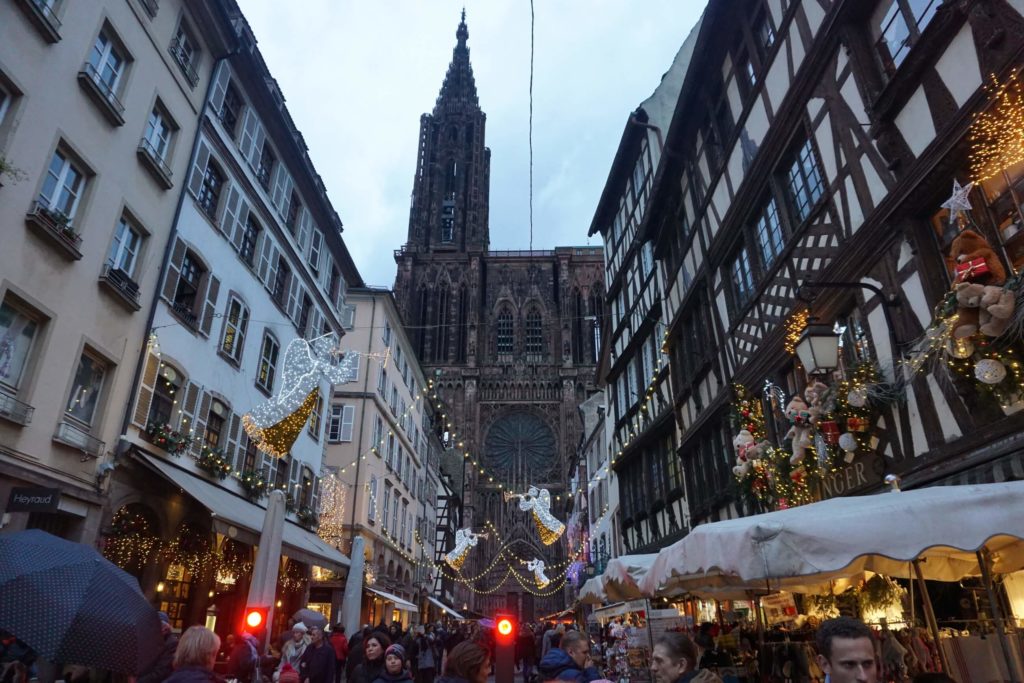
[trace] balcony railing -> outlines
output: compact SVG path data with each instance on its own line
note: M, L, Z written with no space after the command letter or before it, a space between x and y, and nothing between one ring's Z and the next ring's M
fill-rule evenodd
M158 152L149 139L145 137L141 139L137 152L137 155L157 182L166 189L170 189L173 185L172 176L172 171L163 158Z
M111 86L106 82L93 64L86 62L78 74L78 79L81 86L100 108L104 115L112 125L119 126L125 124L124 113L124 106L119 100Z
M19 0L19 4L25 13L46 41L50 43L57 43L61 38L60 33L61 23L50 3L43 0Z
M159 0L140 0L140 4L143 6L147 13L151 18L155 18L158 12L159 8Z
M0 392L0 418L22 425L26 425L30 423L34 412L34 408L28 404L20 401L4 393Z
M32 204L31 210L26 216L26 224L48 240L71 260L78 260L83 257L80 249L82 242L82 237L72 226L70 217L59 211L51 209L44 201L37 201Z
M174 39L168 49L171 55L179 66L190 86L194 88L198 84L199 77L192 63L191 57L181 44L179 40Z
M57 442L76 448L85 454L92 457L101 457L105 445L104 442L93 437L80 427L69 422L61 422L58 426L53 438Z
M132 311L138 311L141 307L138 284L124 271L108 263L104 267L100 277L100 282L110 291L114 294Z
M171 307L174 312L179 319L194 330L198 329L198 319L193 311L193 307L189 304L174 302Z

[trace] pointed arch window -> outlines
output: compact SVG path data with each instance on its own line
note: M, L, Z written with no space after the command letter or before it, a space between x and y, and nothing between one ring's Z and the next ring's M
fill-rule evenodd
M441 361L447 360L450 329L449 311L450 293L449 288L447 283L442 283L438 289L436 300L437 309L436 312L436 320L434 354L434 360Z
M459 289L457 308L456 333L456 361L461 362L466 361L467 351L468 325L468 294L466 286L463 284Z
M496 321L496 350L499 355L509 355L513 353L514 345L514 328L512 312L508 307L503 307L498 314Z
M582 363L584 358L584 319L586 315L585 301L579 289L574 289L574 298L572 328L573 332L572 347L572 353L573 361L577 363Z
M428 310L429 296L427 286L421 286L419 293L418 310L418 325L415 333L417 357L423 360L426 346L427 328L429 323L428 316Z
M527 354L537 356L542 355L544 350L543 329L543 320L540 312L535 307L528 312L526 317L525 344L525 349Z
M603 297L599 291L592 291L590 295L589 309L592 320L590 321L593 325L591 357L591 362L597 364L601 346L601 335L603 323Z

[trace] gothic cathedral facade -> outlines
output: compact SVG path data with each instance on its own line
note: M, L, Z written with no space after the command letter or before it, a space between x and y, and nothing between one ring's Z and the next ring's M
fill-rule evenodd
M453 456L462 462L456 488L463 492L463 526L488 534L472 552L462 570L479 592L502 586L491 593L475 592L469 599L472 609L485 614L508 609L528 620L560 609L562 594L534 586L525 565L515 568L523 582L508 573L508 563L541 557L552 569L552 578L564 572L567 554L567 538L544 547L530 515L504 499L504 492L524 493L531 485L550 490L554 515L565 518L568 467L582 434L578 405L597 390L595 376L603 317L603 257L601 247L559 247L552 250L490 251L488 222L490 150L485 146L485 114L480 108L467 45L468 31L463 13L454 53L433 112L422 115L407 242L396 254L395 296L424 371L433 380L453 435ZM506 559L489 568L502 546L509 548Z

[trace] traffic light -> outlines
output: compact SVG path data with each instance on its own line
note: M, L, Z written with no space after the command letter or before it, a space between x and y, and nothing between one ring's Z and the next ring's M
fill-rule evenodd
M513 616L506 614L496 614L494 619L495 627L495 644L494 669L495 683L513 683L514 679L515 653L515 645L518 633L516 620Z
M252 633L256 636L256 632L265 628L269 608L265 607L247 607L245 613L243 630Z

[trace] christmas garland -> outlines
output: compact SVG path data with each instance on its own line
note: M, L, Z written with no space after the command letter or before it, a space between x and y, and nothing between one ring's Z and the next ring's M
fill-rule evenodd
M178 455L188 449L192 441L191 437L171 428L170 424L150 422L147 426L146 433L152 443L156 446L164 450L171 455Z
M232 471L232 466L230 462L224 455L222 449L204 446L196 459L196 463L199 468L216 477L223 481Z
M250 501L255 502L267 495L270 485L266 478L265 473L261 470L244 470L238 477L240 483L246 496Z

